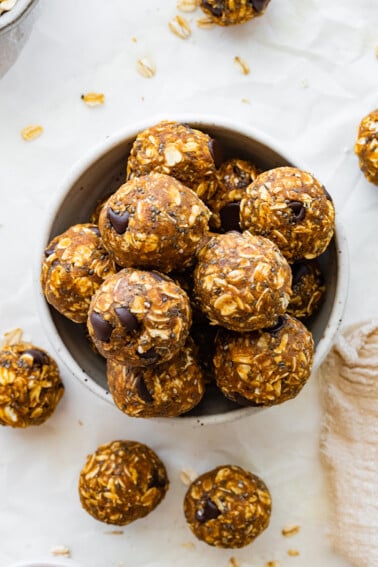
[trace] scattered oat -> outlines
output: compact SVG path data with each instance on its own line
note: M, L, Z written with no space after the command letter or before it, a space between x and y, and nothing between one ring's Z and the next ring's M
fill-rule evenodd
M250 73L250 69L248 65L243 59L238 56L235 56L234 59L235 64L239 67L241 71L244 75L248 75Z
M81 95L81 98L85 104L86 103L89 106L95 106L104 104L105 100L105 95L101 93L89 92L89 93Z
M189 486L198 476L198 475L195 470L189 467L190 468L182 469L180 472L180 478L183 483L187 486Z
M155 75L156 71L155 65L147 58L145 57L143 58L138 60L137 63L137 69L140 74L146 78L151 78Z
M286 537L290 537L297 534L300 530L300 526L298 525L293 525L285 527L281 530L282 535Z
M294 549L289 549L287 552L288 555L293 557L301 555L300 554L300 552L298 550Z
M16 328L12 330L4 333L3 338L1 342L1 346L8 346L16 344L21 342L22 341L23 331L21 328Z
M229 560L229 567L240 567L239 563L235 557L231 557Z
M245 104L250 104L250 100L247 98L243 98L242 97L241 102Z
M195 544L192 542L185 542L181 544L181 548L182 547L186 549L195 549Z
M202 29L209 29L213 28L216 24L212 18L208 17L202 17L197 20L197 26Z
M138 40L134 35L131 39L133 43L137 43Z
M107 531L103 533L106 535L123 535L124 533L124 531L122 530L110 530L112 531Z
M22 138L26 141L31 141L37 138L42 135L43 131L43 127L39 125L32 125L25 127L21 132L21 134Z
M177 7L180 11L187 12L192 12L196 10L198 8L199 4L199 0L177 0Z
M274 560L270 561L268 561L265 565L265 567L279 567L279 562Z
M66 557L69 558L71 557L71 553L69 548L67 546L63 545L56 545L58 546L54 546L50 551L50 554L54 556Z
M191 29L186 19L179 15L177 15L168 23L169 29L177 36L182 39L188 39L191 34Z

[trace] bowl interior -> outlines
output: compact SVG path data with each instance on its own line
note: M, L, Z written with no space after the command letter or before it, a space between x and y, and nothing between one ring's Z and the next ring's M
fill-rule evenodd
M94 160L89 161L77 177L73 176L68 190L54 212L44 246L54 237L76 223L87 222L96 205L104 196L116 190L125 180L126 162L132 144L138 131L112 144ZM92 350L87 339L85 326L73 323L48 306L42 297L43 307L48 320L49 331L57 331L57 338L60 343L58 350L72 372L89 386L92 391L113 403L109 393L106 379L105 360ZM263 170L286 165L293 165L289 160L266 144L250 136L229 127L200 122L191 121L190 125L206 132L220 142L225 158L236 157L250 160ZM317 350L315 357L315 367L320 362L319 344L326 339L332 313L334 308L338 284L338 252L337 233L327 250L319 259L327 288L326 298L320 309L306 324L313 334ZM229 419L259 410L255 408L243 408L226 399L216 390L210 388L199 406L178 420L194 418L203 421L210 415L212 422L217 415L224 421L226 415Z

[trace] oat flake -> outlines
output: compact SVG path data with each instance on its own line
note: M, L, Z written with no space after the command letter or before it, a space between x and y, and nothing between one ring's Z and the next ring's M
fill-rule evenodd
M209 17L202 17L197 20L197 26L202 29L209 29L213 28L216 25L213 19Z
M50 554L54 556L67 557L67 558L71 557L71 553L69 548L67 546L63 545L56 545L58 546L54 546L50 551Z
M179 15L177 15L168 23L169 29L177 36L182 39L188 39L191 34L191 29L186 19Z
M286 537L290 537L297 534L300 530L300 526L298 525L293 525L285 527L281 530L282 535Z
M151 78L155 75L156 71L155 65L147 58L145 57L146 58L139 59L137 62L137 69L139 73L140 74L146 78Z
M235 64L238 66L242 73L242 74L247 75L250 73L250 69L248 65L243 59L238 56L235 56L234 59Z
M16 328L12 330L4 333L2 341L0 342L1 346L10 346L21 342L22 341L23 331L21 328Z
M105 95L102 93L89 92L80 96L84 103L85 103L89 106L95 106L104 104L105 100Z
M287 552L288 555L293 557L301 555L300 554L300 552L298 550L294 549L289 549Z
M195 11L198 8L199 4L199 0L177 0L177 8L182 11L187 13Z
M21 132L21 134L22 138L26 141L31 141L37 138L42 135L43 131L43 127L39 125L32 125L25 127Z

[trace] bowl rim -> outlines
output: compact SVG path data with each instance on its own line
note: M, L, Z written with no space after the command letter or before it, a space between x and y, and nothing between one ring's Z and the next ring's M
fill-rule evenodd
M134 137L143 130L163 120L175 121L189 124L199 128L222 127L253 139L269 148L297 167L310 171L303 163L298 165L278 143L267 134L254 127L213 114L175 113L159 113L118 130L95 145L74 163L58 187L57 192L48 205L45 216L47 220L40 231L36 251L37 256L34 261L33 281L40 321L54 352L58 354L66 369L83 385L98 397L116 407L109 392L97 384L78 364L73 358L64 344L53 321L49 307L44 297L40 284L40 271L42 254L49 240L53 223L67 193L83 173L103 156L126 140ZM345 308L349 282L348 246L344 229L337 216L334 239L338 261L338 274L335 291L335 298L326 328L317 345L311 374L314 374L330 350L340 326ZM270 407L258 408L246 406L224 413L201 416L190 416L143 418L155 422L162 421L166 423L178 422L202 425L228 423Z
M39 0L17 0L16 4L12 9L7 12L4 12L0 17L0 33L7 31L17 24L23 16L37 4Z

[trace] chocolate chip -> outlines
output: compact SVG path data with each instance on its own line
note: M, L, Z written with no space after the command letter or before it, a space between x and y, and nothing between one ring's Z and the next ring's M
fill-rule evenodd
M292 286L296 285L304 276L310 273L310 269L307 263L308 262L297 262L291 266L292 274Z
M164 476L160 478L159 472L157 469L153 469L152 473L151 478L148 484L148 487L151 488L155 487L156 488L162 488L166 486L166 479Z
M222 149L218 141L214 139L211 139L208 144L209 150L212 156L216 168L219 168L223 161L223 154Z
M113 330L113 326L98 313L92 312L90 316L90 321L92 325L95 335L97 339L103 342L109 342Z
M158 361L160 357L158 353L156 352L154 348L152 348L147 351L143 353L138 353L138 355L141 359L146 361L150 364L152 364Z
M252 6L257 13L258 11L258 13L263 11L269 3L270 0L249 0L252 5Z
M130 310L126 307L119 307L114 310L120 322L127 332L131 332L135 330L139 327L139 321Z
M202 0L202 7L209 10L213 15L217 17L221 17L223 13L224 7L225 9L225 4L224 0L216 0L216 4L210 3L206 0Z
M281 316L279 316L277 320L276 324L270 327L266 328L263 329L263 332L270 333L268 334L274 335L277 333L284 327L285 323L285 318Z
M142 372L139 372L136 377L135 379L134 386L137 393L140 398L140 399L149 404L153 403L154 399L147 387L144 378L142 374Z
M114 211L110 206L107 211L107 216L109 221L115 230L119 234L124 234L127 229L130 215L127 210L122 213L122 214Z
M154 271L152 271L151 274L159 281L170 281L170 279L169 277L162 274L158 272Z
M209 499L202 502L202 507L196 511L195 516L200 523L204 523L212 519L216 519L221 513L221 512L213 501Z
M37 349L29 349L25 351L24 351L23 355L24 354L32 356L34 365L37 366L41 367L48 362L45 353Z
M331 196L327 190L326 189L324 185L322 185L322 188L326 197L326 199L332 202L333 202L333 200Z
M56 247L56 243L52 244L47 248L45 249L44 253L46 258L47 258L53 254L55 253Z
M101 234L99 228L96 226L92 226L94 227L90 227L90 230L94 233L99 237L101 236Z
M227 204L221 208L219 213L220 215L221 225L222 229L226 232L234 230L241 232L240 221L240 202L233 202Z
M288 201L288 206L294 214L295 222L298 222L304 219L306 211L306 210L302 202L298 201Z

